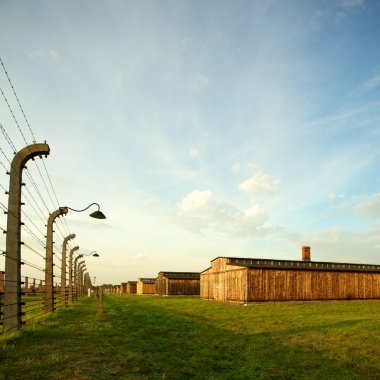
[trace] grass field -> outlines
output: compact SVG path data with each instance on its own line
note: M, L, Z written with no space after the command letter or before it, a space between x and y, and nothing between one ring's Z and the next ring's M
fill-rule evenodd
M97 314L97 303L95 298L84 298L69 308L55 312L47 318L36 322L13 335L0 338L0 379L206 379L380 379L380 301L298 302L270 303L258 303L247 306L218 303L192 298L173 298L150 296L106 296L104 302L104 313L100 318Z

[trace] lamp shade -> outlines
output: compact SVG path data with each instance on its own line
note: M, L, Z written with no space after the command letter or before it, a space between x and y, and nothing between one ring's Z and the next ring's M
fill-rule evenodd
M98 211L95 211L89 215L92 217L98 219L106 219L106 217L99 209Z

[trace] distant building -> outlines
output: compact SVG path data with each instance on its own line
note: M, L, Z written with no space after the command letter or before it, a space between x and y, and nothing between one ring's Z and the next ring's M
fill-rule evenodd
M137 281L128 281L127 284L127 294L136 294Z
M292 260L277 260L248 258L218 257L211 261L211 267L200 273L200 294L201 298L220 301L253 302L260 301L320 300L369 299L380 299L380 265L322 262L310 262L310 247L303 247L302 261Z
M137 282L136 293L139 294L155 294L155 278L139 278Z
M122 282L121 285L121 292L122 294L126 294L127 292L127 284L126 282Z
M190 272L168 272L160 271L156 280L156 294L161 295L200 295L200 273Z

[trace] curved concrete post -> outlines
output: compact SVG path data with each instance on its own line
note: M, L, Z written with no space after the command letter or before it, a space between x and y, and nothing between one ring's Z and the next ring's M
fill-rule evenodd
M88 272L83 272L83 282L82 291L84 297L86 294L86 282L88 274Z
M67 296L66 287L66 255L67 245L68 241L75 238L77 236L74 234L70 234L63 240L62 251L61 275L60 299L60 301L61 305L65 307L66 305Z
M83 296L83 279L84 273L87 269L85 264L79 268L80 274L78 278L78 282L79 292L78 291L79 297L81 297Z
M83 256L81 255L80 255L76 257L74 261L74 265L73 282L73 300L76 300L77 298L77 282L78 270L77 261Z
M82 297L86 295L85 292L85 277L87 273L87 269L86 267L84 268L83 269L81 281L81 289Z
M47 155L51 152L47 143L39 143L27 146L15 154L11 164L10 173L10 179L8 203L7 229L6 244L5 275L4 304L4 332L19 327L21 323L21 232L21 200L22 174L24 167L28 160L40 155Z
M80 279L81 283L80 286L81 292L81 296L82 298L85 294L85 277L87 273L86 271L85 273L86 269L85 267L82 271L82 275Z
M69 256L69 274L68 293L68 302L69 304L73 302L73 255L75 251L79 249L79 246L76 246L72 249L71 250Z
M86 267L86 265L84 261L83 261L78 264L77 275L77 287L76 298L77 300L80 296L81 298L81 288L83 273Z
M51 213L48 219L47 226L46 246L45 277L45 312L54 311L53 278L54 277L53 270L53 224L56 218L62 215L66 215L69 210L65 207L58 209Z

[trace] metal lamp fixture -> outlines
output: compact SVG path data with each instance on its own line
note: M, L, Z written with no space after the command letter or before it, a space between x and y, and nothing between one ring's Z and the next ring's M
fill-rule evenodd
M100 255L95 251L90 252L89 254L85 254L81 253L78 257L89 256L95 257L99 257Z
M100 207L98 203L92 203L87 207L81 210L77 210L66 206L64 207L59 207L62 209L66 208L73 211L78 212L82 212L86 210L92 206L92 205L96 205L98 206L98 210L93 212L90 214L88 215L90 216L97 219L106 219L106 217L103 212L100 211Z

